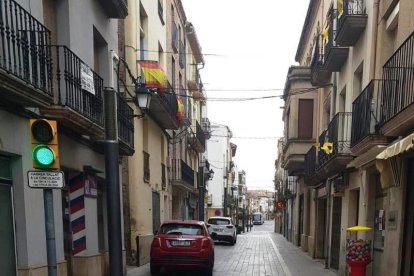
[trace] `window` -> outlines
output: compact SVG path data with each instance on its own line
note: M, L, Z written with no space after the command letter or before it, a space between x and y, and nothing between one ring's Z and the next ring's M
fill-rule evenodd
M163 12L163 0L158 0L158 13L160 20L163 26L164 25L165 25L164 17Z
M149 163L150 156L147 152L143 152L143 156L144 160L143 159L144 165L144 181L147 183L149 183L150 179L150 161Z
M298 138L307 139L311 139L313 135L313 100L311 99L299 99L298 121Z
M160 232L160 234L167 234L178 235L176 234L183 235L202 235L204 231L203 232L203 227L199 225L183 224L165 224L161 227Z
M165 189L166 189L166 166L163 164L161 164L161 170L162 176L161 174L162 178L161 180L162 184L162 188Z
M226 219L209 219L208 222L208 224L215 225L229 225L231 224L230 220Z

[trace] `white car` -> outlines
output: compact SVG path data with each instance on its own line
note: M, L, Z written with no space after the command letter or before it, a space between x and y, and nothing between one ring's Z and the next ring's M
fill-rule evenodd
M233 245L236 243L237 239L237 230L230 217L212 217L208 219L207 225L210 235L214 241L225 241L230 243Z

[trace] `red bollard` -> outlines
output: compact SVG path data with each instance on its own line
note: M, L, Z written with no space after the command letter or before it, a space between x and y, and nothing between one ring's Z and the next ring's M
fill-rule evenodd
M366 274L366 265L368 264L367 262L355 261L348 260L345 262L349 265L350 271L349 275L352 276L365 276Z

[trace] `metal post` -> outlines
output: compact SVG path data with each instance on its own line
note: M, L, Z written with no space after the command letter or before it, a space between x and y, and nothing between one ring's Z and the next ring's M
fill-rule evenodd
M54 219L53 196L53 189L44 189L44 200L45 218L46 240L47 257L48 271L48 276L57 276L57 268L55 234Z
M242 225L243 233L245 233L245 212L246 214L245 210L246 212L245 208L245 204L243 202L243 214Z
M116 92L112 89L105 89L105 141L105 172L106 176L107 198L108 237L109 251L109 276L123 276L122 253L122 243L120 198L119 175L119 165L118 161L119 155L118 144L117 121L117 104Z
M199 181L199 219L200 221L204 221L204 195L205 187L204 170L204 166L200 166L199 169L199 176L200 174Z

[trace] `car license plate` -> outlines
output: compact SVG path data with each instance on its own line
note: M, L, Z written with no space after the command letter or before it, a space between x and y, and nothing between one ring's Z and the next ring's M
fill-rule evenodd
M172 246L190 246L191 242L190 241L182 240L172 240L171 243Z
M223 229L216 229L218 228L214 229L215 232L223 232Z

